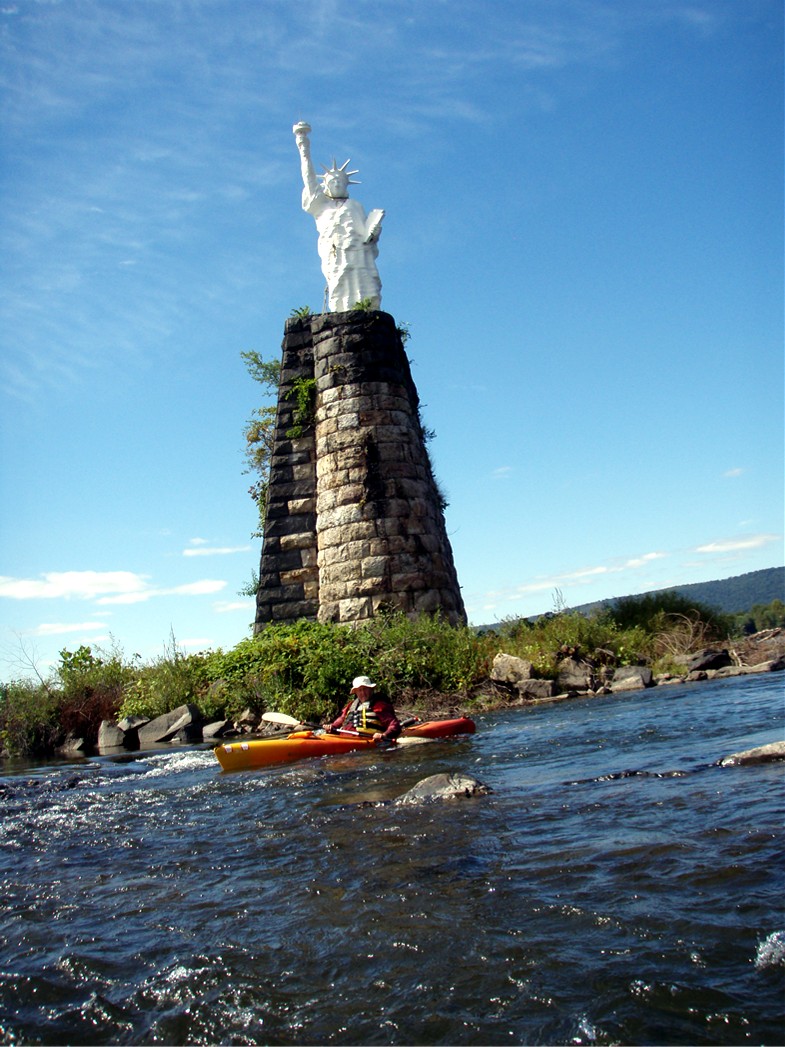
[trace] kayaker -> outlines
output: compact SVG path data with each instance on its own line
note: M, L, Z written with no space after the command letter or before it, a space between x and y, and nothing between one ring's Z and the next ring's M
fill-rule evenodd
M375 694L376 684L372 682L368 676L358 676L353 681L351 691L352 697L335 720L327 726L327 730L334 732L348 732L372 736L375 742L394 742L401 731L401 726L391 702Z

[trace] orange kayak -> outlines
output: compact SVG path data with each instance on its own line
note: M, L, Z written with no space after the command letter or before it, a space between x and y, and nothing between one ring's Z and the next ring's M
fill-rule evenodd
M371 738L347 733L330 733L307 730L297 730L285 736L227 743L216 746L214 753L223 770L229 771L250 769L293 762L306 758L341 754L359 750L379 748ZM475 733L475 724L471 719L463 717L449 720L423 721L403 729L401 738L436 739Z

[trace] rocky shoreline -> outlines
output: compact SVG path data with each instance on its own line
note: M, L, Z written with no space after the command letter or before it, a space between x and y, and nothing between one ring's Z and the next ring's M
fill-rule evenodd
M709 648L682 657L683 672L656 675L645 665L613 666L605 655L610 652L596 652L593 658L582 658L575 652L564 652L556 680L536 677L531 662L502 652L495 656L488 683L474 690L486 698L485 709L537 704L597 695L619 694L642 689L785 670L785 629L779 628L758 633L733 646ZM82 738L69 738L58 755L104 755L198 744L217 744L224 739L242 737L262 737L280 733L281 728L263 723L257 714L248 709L237 719L205 723L196 704L185 704L158 718L131 717L120 721L103 721L99 732L97 749L90 749ZM434 694L429 697L427 716L436 717L471 714L461 704L461 696ZM399 715L403 717L416 713L405 700L397 702Z
M702 681L785 670L785 629L779 628L761 632L735 646L706 648L698 652L675 657L673 661L683 666L683 672L654 675L649 667L642 665L615 666L602 660L603 652L597 652L591 660L566 652L559 664L556 680L536 678L531 662L503 653L496 654L491 672L491 681L516 694L519 702L525 704L547 701L558 701L580 696L607 695L653 687Z

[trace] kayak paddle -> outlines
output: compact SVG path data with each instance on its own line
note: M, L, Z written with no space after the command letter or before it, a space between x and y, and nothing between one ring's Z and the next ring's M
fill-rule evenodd
M300 726L303 722L295 718L284 713L270 712L264 712L261 717L263 721L286 726Z

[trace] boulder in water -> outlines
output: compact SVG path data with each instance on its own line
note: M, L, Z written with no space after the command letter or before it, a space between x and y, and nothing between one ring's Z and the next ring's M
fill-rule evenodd
M724 757L720 762L721 766L734 766L746 764L752 764L785 760L785 741L779 741L743 751Z
M144 748L149 745L170 741L181 731L201 725L201 715L197 707L191 704L186 704L154 719L140 728L138 733L140 748Z
M97 745L98 744L99 751L123 747L125 742L125 732L116 722L107 720L102 720L99 728Z
M614 672L610 687L612 693L618 693L626 691L642 689L652 686L653 679L652 672L648 667L637 665L630 665L617 668Z
M401 796L395 800L396 805L404 805L424 803L440 800L449 800L464 797L472 797L486 794L491 791L487 786L468 776L456 774L440 773L422 780Z

